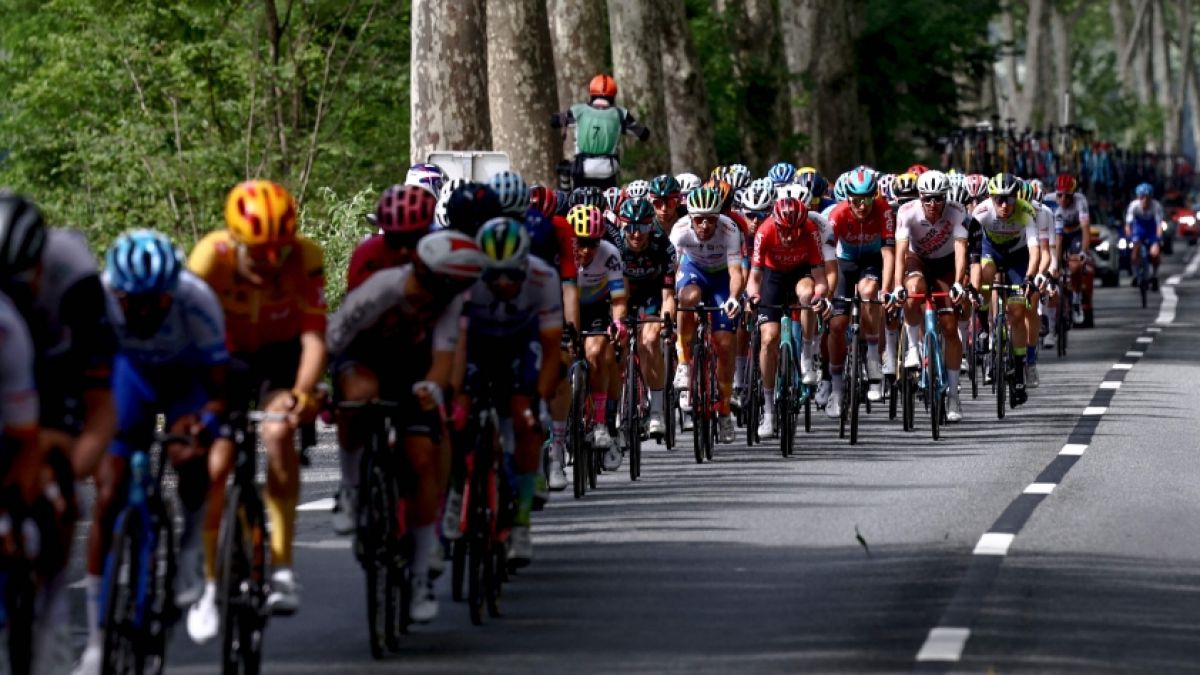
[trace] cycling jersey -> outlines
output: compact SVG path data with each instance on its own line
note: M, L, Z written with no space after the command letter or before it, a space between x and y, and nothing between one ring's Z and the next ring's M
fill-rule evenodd
M1079 231L1083 219L1089 216L1087 197L1080 193L1075 193L1070 206L1065 206L1059 201L1055 206L1055 234L1069 234Z
M693 229L690 214L676 222L670 233L670 240L683 261L705 273L721 272L741 264L743 242L741 233L734 222L725 216L721 215L714 233L708 240L700 240Z
M621 255L617 248L606 240L602 240L598 244L595 255L588 265L580 265L577 259L578 285L580 289L579 301L581 305L593 304L611 299L619 299L627 296L622 269Z
M411 262L412 250L408 249L399 249L388 246L383 234L374 234L361 241L355 248L351 257L347 274L347 291L353 290L363 283L370 275L382 269L392 268Z
M529 262L528 272L516 297L510 300L498 300L485 282L479 281L471 288L462 312L469 322L469 333L491 337L506 337L516 335L533 335L535 340L537 332L558 329L563 325L561 290L558 276L548 264L537 258L532 258ZM471 343L479 342L472 338Z
M1130 237L1133 242L1145 242L1149 244L1159 242L1159 229L1164 219L1164 214L1161 204L1156 200L1152 200L1149 209L1143 209L1140 200L1134 199L1126 209L1125 222L1130 229Z
M324 332L326 325L326 304L324 294L323 254L318 244L299 235L283 260L281 269L269 273L275 278L264 285L255 285L238 272L238 246L225 229L211 233L198 242L188 259L188 268L212 287L225 313L227 346L232 353L256 353L264 346L294 341L304 332Z
M1035 219L1039 241L1048 241L1052 238L1054 231L1054 216L1052 210L1044 204L1034 202L1030 204L1034 209L1036 213Z
M203 367L228 361L229 357L225 342L224 318L221 307L213 291L200 279L188 271L182 271L176 290L172 294L172 303L155 334L148 337L139 337L128 332L123 313L118 306L114 295L110 304L110 317L117 334L121 356L141 366Z
M35 385L33 364L35 359L34 346L25 322L9 299L0 294L0 434L11 436L19 434L32 434L36 431L39 417L38 391Z
M985 258L988 249L999 252L1015 251L1027 246L1038 247L1038 234L1033 207L1023 200L1015 200L1012 214L1006 219L1002 219L996 211L994 203L990 198L981 202L972 213L973 218L979 223L984 236Z
M924 208L920 200L915 200L900 207L897 215L896 240L907 240L909 251L921 258L931 259L942 258L954 255L954 242L968 239L968 231L964 224L967 215L964 207L954 202L945 202L941 215L934 224L926 218Z
M531 208L527 214L525 225L531 239L531 254L547 263L556 270L561 281L566 282L573 282L577 276L576 262L573 253L574 232L563 216L546 217L540 211Z
M641 251L634 251L625 236L620 237L617 242L617 247L620 252L625 276L630 286L642 288L653 286L672 288L674 284L674 274L678 263L676 250L668 237L655 225L648 233L649 240Z
M817 230L818 236L821 242L823 259L826 262L831 262L836 260L836 241L833 235L832 227L828 219L824 214L809 210L808 219L813 223Z
M752 270L770 270L782 272L790 272L799 268L823 265L824 258L820 236L817 225L808 219L800 230L794 234L790 242L784 243L773 215L767 218L759 227L754 239L752 259Z
M833 207L828 216L834 238L837 244L836 255L839 260L848 261L856 261L860 258L878 255L884 247L895 247L895 220L891 208L883 198L877 197L871 210L863 221L855 216L849 201L840 203Z
M408 300L405 288L413 269L412 264L377 272L359 287L346 295L339 310L330 317L325 335L327 347L331 354L338 355L345 351L358 336L369 333L391 349L402 349L423 343L431 337L434 352L453 352L458 340L460 318L464 302L463 295L456 296L436 317L423 316Z

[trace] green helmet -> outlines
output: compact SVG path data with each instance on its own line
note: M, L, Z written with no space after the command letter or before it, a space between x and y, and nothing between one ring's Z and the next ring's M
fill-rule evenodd
M654 196L663 199L678 195L681 191L681 186L674 176L665 174L656 177L651 180L649 186L649 193Z
M620 207L619 218L622 223L632 223L645 224L653 221L655 213L649 201L643 198L632 198L624 201Z

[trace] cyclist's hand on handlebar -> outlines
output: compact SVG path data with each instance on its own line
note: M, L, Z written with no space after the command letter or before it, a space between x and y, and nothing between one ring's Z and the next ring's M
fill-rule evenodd
M949 290L949 298L954 303L959 303L967 293L961 283L954 283Z
M629 330L624 321L614 320L609 326L607 331L611 339L622 344L628 337Z
M890 303L894 305L903 304L908 298L908 293L906 288L902 287L898 287L893 290L889 297Z
M832 317L832 304L825 298L819 297L813 299L811 303L811 309L823 319L827 321Z
M426 380L422 380L413 384L411 390L417 401L419 408L423 411L428 412L440 407L443 403L442 392L440 387L434 382Z
M737 298L729 298L722 304L722 308L727 316L732 319L737 317L741 310L741 305Z

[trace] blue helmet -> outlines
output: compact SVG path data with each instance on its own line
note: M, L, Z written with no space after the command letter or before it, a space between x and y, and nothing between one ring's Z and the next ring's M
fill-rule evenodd
M169 292L175 288L184 265L182 252L163 234L145 229L131 231L121 235L108 250L106 256L106 275L110 286L115 290L132 295L136 295Z
M859 167L849 172L845 185L845 189L848 196L874 196L878 194L878 184L879 174L875 170L865 167Z
M1146 183L1142 183L1136 186L1135 193L1138 198L1144 197L1152 197L1154 192L1152 184Z
M790 183L794 180L796 171L793 164L786 162L779 162L772 166L768 172L768 178L776 185L782 185Z

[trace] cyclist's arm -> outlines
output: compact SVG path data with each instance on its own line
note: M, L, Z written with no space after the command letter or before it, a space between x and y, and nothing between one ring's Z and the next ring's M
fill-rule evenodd
M44 460L44 451L38 441L39 402L33 372L34 354L31 337L13 309L6 314L4 329L0 334L0 426L3 430L3 450L15 450L15 458L3 480L6 485L15 484L20 486L25 502L32 502L36 495L38 484L37 478Z
M750 298L758 298L761 294L761 285L763 273L761 267L755 266L750 269L748 280L746 284L746 295Z
M579 289L577 284L574 280L562 282L562 292L563 312L566 322L572 325L578 330L579 326Z
M622 110L622 131L635 136L641 141L645 142L649 139L651 134L650 129L632 116L627 110Z
M957 238L954 243L955 271L955 280L960 283L967 283L969 279L969 239L965 238Z
M885 293L890 293L892 290L892 284L895 279L896 257L896 248L889 246L884 246L881 251L883 261L882 282L883 286L880 290Z
M98 275L91 275L82 279L64 294L60 315L68 324L68 329L75 338L72 349L79 349L78 357L84 365L82 398L85 412L82 429L72 448L71 461L77 477L90 476L117 432L116 408L110 390L112 362L117 347L116 336L107 317L107 299Z
M1038 268L1040 248L1036 225L1033 222L1026 225L1024 237L1029 254L1029 260L1025 274L1027 280L1032 280L1036 273Z
M899 288L903 286L904 279L906 271L906 255L900 255L894 257L895 274L892 283L892 288ZM908 239L897 237L895 251L908 251ZM886 268L886 257L885 259L885 270Z
M745 288L746 282L746 276L745 272L740 265L729 266L730 288L730 298L737 298Z

